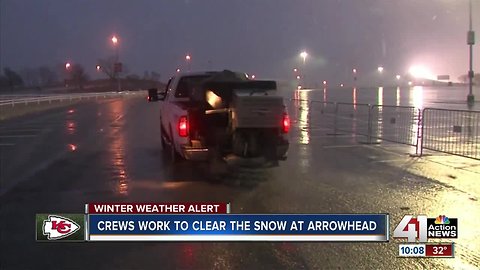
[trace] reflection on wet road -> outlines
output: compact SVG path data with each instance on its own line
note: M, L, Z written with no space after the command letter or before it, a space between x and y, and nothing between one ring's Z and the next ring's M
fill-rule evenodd
M480 232L474 218L480 211L479 195L470 190L417 176L406 171L418 161L398 152L386 151L383 147L355 144L349 136L329 136L322 129L310 130L308 114L314 111L309 109L307 104L298 104L292 115L291 149L286 160L276 168L236 168L220 181L211 178L204 165L185 162L173 165L164 158L160 144L158 103L148 103L142 98L128 98L99 102L90 102L1 123L0 128L0 269L259 269L430 269L449 268L474 269L480 266ZM125 201L140 202L185 201L218 201L231 202L233 213L390 213L392 227L406 214L445 215L458 218L460 225L456 259L397 259L397 240L390 243L86 243L66 244L34 242L34 214L49 212L83 212L84 202L101 202Z

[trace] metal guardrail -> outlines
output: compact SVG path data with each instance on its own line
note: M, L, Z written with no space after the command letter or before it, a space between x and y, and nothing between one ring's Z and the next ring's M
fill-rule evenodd
M416 155L421 156L424 149L446 153L480 160L480 111L455 110L428 108L420 109L410 106L373 105L368 104L333 102L328 102L313 100L292 99L293 104L289 104L291 111L293 106L308 113L308 127L314 128L320 125L332 130L335 136L344 133L367 136L367 143L375 143L379 140L408 145L416 147ZM297 118L296 112L293 107L293 119Z
M35 103L39 104L43 102L46 102L61 101L59 102L96 98L94 99L103 98L118 96L122 96L128 94L133 95L142 94L146 94L142 91L138 91L140 92L134 91L136 92L114 92L92 93L69 94L57 95L39 96L23 98L17 98L5 100L0 100L0 106L11 106L13 107L17 105L27 105Z

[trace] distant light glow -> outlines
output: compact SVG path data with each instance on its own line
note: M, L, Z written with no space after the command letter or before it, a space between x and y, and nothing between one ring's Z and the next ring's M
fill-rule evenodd
M297 75L296 78L299 79L301 78L300 75Z
M400 80L401 76L400 75L396 75L396 79L399 80Z
M385 69L381 66L380 66L377 68L378 72L382 73L384 70Z
M408 85L411 86L412 84L411 80L410 82L409 80Z
M340 83L340 87L343 87L344 86L343 82L341 85Z
M297 87L298 90L302 89L302 87L303 86L299 85Z
M435 79L435 78L430 70L424 66L420 65L414 65L410 67L409 70L410 75L411 75L416 78L429 79Z
M303 63L305 64L306 58L308 55L309 54L305 51L304 51L300 53L300 57L304 58L303 59Z
M186 55L185 59L188 61L191 60L191 56L190 55Z
M255 79L256 76L255 75L251 75L251 79Z
M351 71L355 74L357 73L357 70L355 68Z
M77 146L73 144L68 144L68 147L71 152L72 150L72 152L77 150Z
M327 83L328 82L324 80L323 83L323 85L326 85Z
M116 45L118 42L118 38L115 36L114 35L111 39L114 45Z

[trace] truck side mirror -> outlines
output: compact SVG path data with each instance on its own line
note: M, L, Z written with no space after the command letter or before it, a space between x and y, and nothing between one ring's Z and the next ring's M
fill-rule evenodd
M162 100L161 101L165 100L166 94L166 92L162 92L158 93L158 100Z

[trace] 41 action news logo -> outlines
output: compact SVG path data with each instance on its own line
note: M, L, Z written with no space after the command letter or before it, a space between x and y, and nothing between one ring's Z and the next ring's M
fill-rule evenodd
M424 215L415 216L409 215L405 215L395 229L393 235L394 238L407 238L407 242L422 242L426 242L430 238L458 238L458 222L457 218L449 218L443 214L435 218L428 218Z

